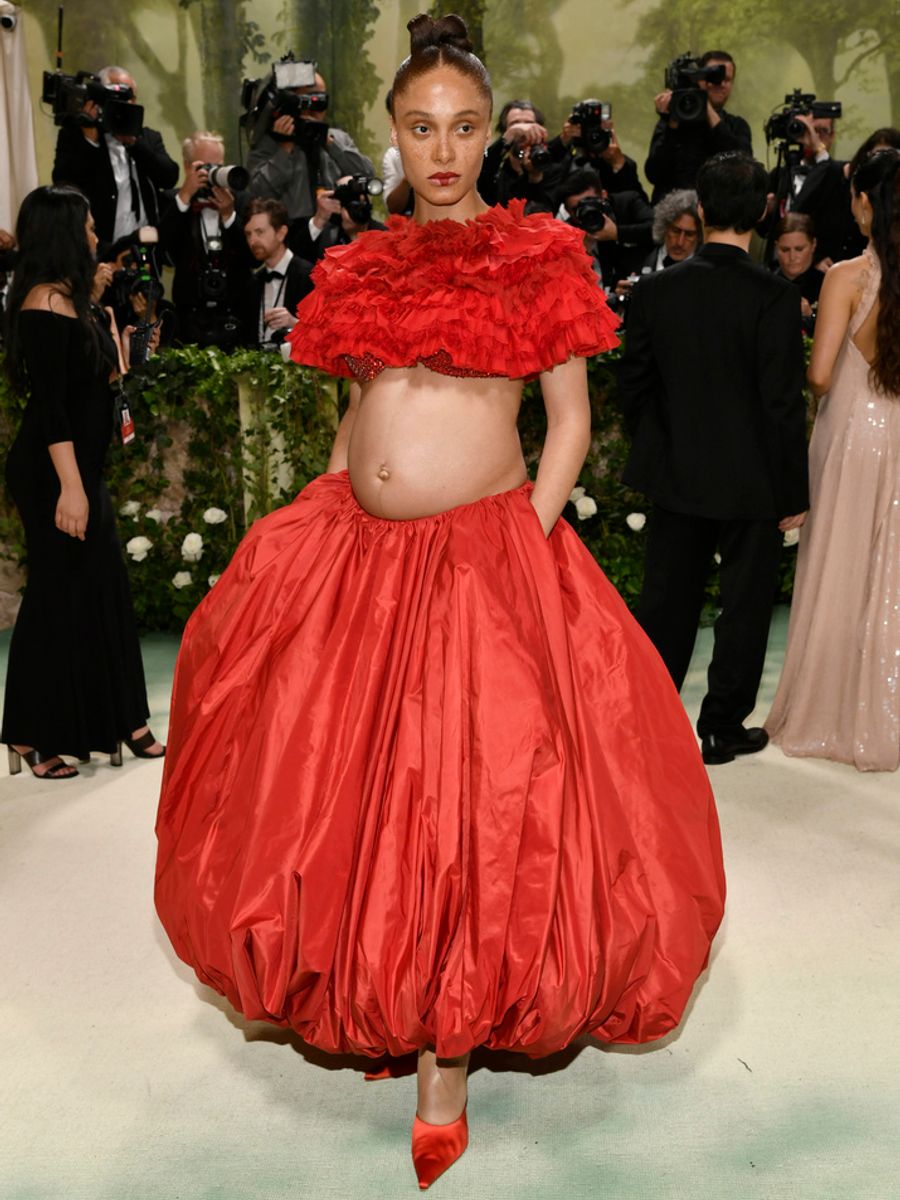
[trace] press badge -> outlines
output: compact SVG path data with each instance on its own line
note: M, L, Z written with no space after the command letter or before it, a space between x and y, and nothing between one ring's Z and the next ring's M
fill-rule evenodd
M116 419L123 445L127 445L135 439L135 424L125 395L120 393L116 402Z

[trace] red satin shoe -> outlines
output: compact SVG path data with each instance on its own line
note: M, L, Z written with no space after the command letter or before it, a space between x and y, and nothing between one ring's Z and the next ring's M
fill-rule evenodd
M467 1112L465 1107L459 1118L449 1124L435 1125L424 1122L416 1115L412 1130L412 1155L420 1189L425 1190L461 1156L468 1146L468 1133Z

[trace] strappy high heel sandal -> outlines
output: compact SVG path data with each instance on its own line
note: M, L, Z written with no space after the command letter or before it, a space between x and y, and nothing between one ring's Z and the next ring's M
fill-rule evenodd
M127 737L123 740L134 756L143 759L162 759L165 755L165 747L158 753L148 753L149 748L158 740L148 728L147 732L134 739ZM119 762L113 765L121 765L121 743L119 743Z
M9 775L13 776L21 773L23 759L27 764L35 778L57 780L75 778L80 774L78 770L66 763L57 754L43 754L36 749L23 753L19 752L12 746L8 746ZM36 766L56 758L60 761L45 772L39 773L34 770Z

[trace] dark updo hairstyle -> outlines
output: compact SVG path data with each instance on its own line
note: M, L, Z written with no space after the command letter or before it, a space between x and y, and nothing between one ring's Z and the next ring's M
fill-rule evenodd
M72 186L42 186L31 191L22 202L16 225L18 256L7 302L6 354L5 367L13 387L23 391L27 386L20 331L22 305L31 290L38 285L51 285L56 292L71 300L89 345L96 352L98 345L97 329L92 315L91 300L96 263L87 241L86 224L89 214L89 203L82 192Z
M452 67L471 80L492 109L492 91L490 78L484 65L474 53L465 23L458 15L452 14L436 19L424 14L419 14L407 23L410 34L410 54L401 64L396 73L391 90L392 116L398 98L417 78L440 66Z
M877 151L859 165L851 180L855 194L866 194L873 208L870 244L879 259L881 269L875 355L870 375L874 388L884 394L900 396L900 150L886 149Z
M874 131L858 148L849 165L848 175L851 179L858 167L878 149L892 148L900 150L900 130L894 127L883 127Z

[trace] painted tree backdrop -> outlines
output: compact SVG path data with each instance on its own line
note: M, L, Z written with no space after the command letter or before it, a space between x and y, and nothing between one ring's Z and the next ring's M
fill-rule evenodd
M130 68L137 77L149 124L161 129L173 154L180 139L197 126L217 128L226 136L230 159L238 152L237 126L241 78L260 76L287 50L318 60L333 97L331 120L350 131L377 163L388 136L384 97L395 67L408 49L405 22L424 7L436 14L458 10L465 18L493 76L498 105L514 96L532 98L545 109L551 129L557 129L574 101L590 95L612 101L619 137L628 152L642 163L654 118L652 97L661 87L664 66L675 54L714 47L729 49L739 62L732 108L751 120L757 153L763 155L762 123L767 115L795 85L845 103L839 150L846 157L872 128L885 123L900 124L900 8L898 0L821 0L811 11L776 0L429 0L140 0L113 6L106 0L72 0L66 11L66 70L95 69L113 61ZM55 43L57 0L21 0L29 42L29 65L35 96ZM38 117L37 138L42 179L49 176L55 132L46 117Z

